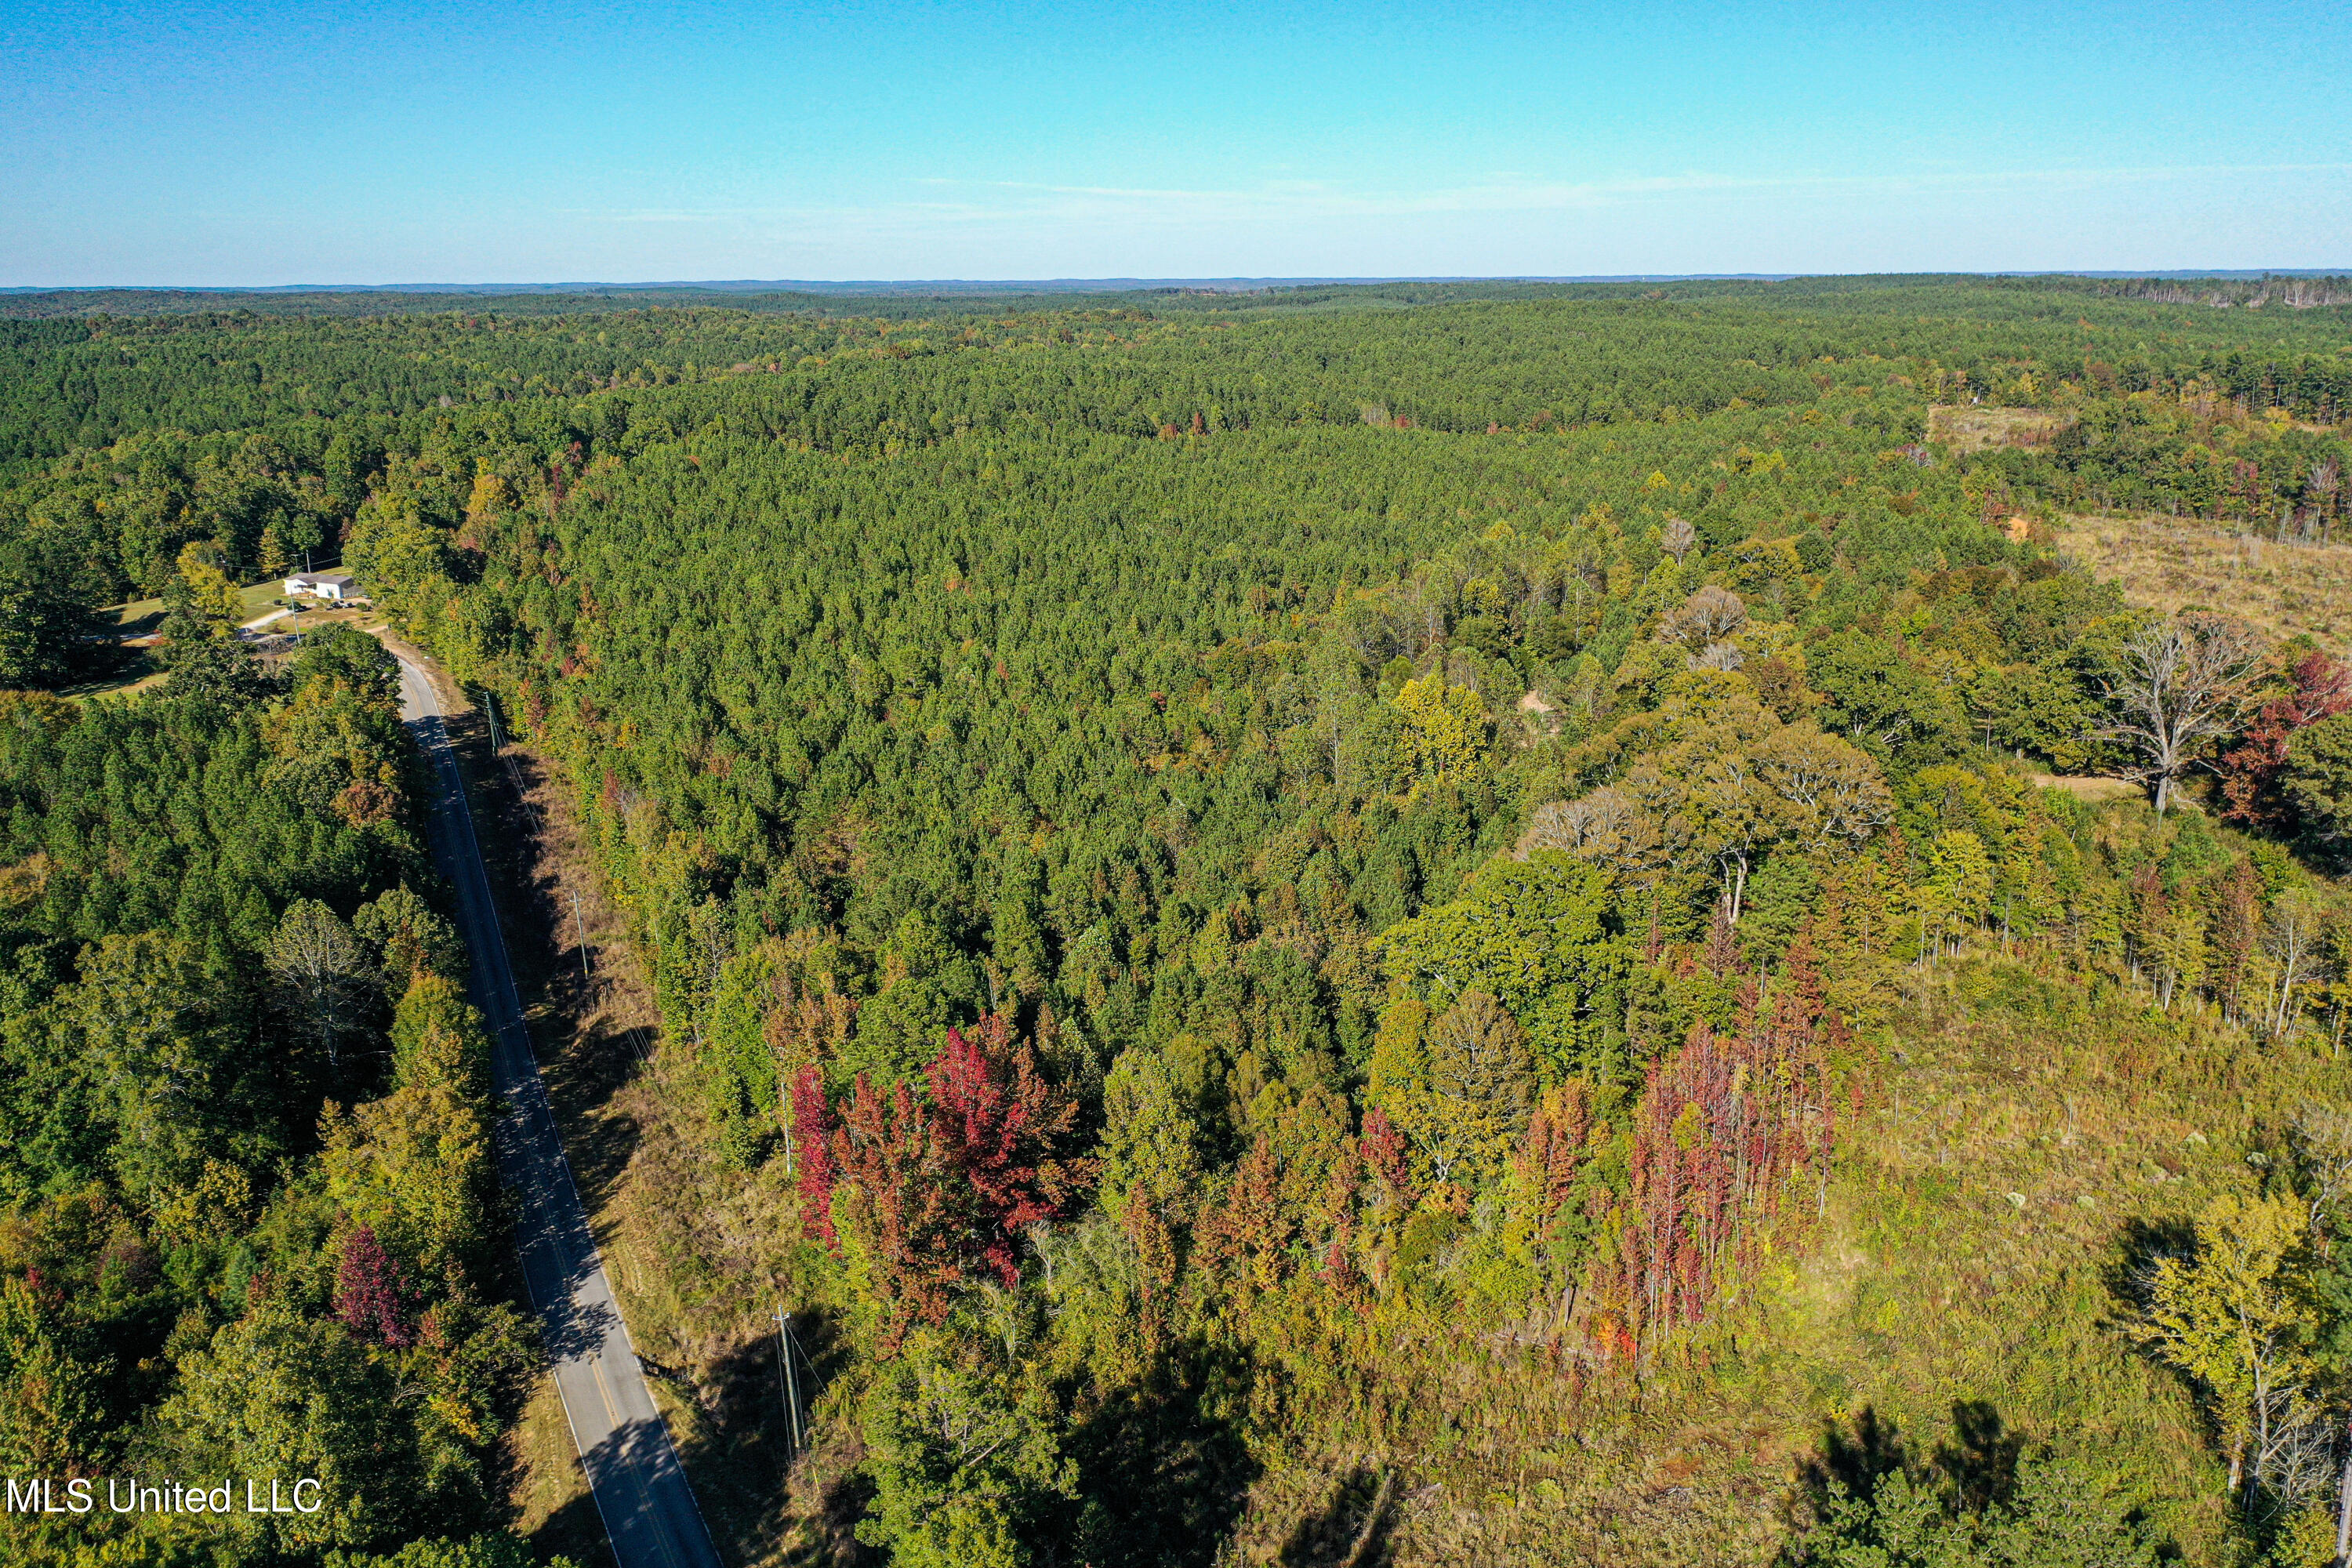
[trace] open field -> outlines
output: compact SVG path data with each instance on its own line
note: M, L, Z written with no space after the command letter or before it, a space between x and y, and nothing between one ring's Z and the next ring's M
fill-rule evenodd
M1793 1215L1784 1247L1737 1307L1637 1393L1605 1374L1582 1384L1538 1355L1486 1361L1398 1348L1388 1383L1336 1398L1319 1444L1265 1471L1252 1490L1232 1562L1333 1562L1316 1543L1377 1536L1390 1563L1750 1564L1769 1562L1801 1469L1831 1435L1874 1430L1914 1454L2007 1441L2077 1458L2098 1483L2147 1498L2154 1524L2189 1563L2221 1563L2229 1550L2221 1472L2201 1440L2200 1411L2181 1380L2136 1351L2116 1326L2134 1252L2224 1191L2248 1191L2253 1122L2280 1121L2336 1071L2316 1042L2262 1051L2209 1016L2163 1018L2043 952L2004 957L1988 934L1965 957L1904 973L1905 998L1874 1045L1873 1088L1848 1124L1840 1173L1822 1193L1818 1223Z
M110 696L126 696L144 692L160 686L167 679L167 674L142 653L130 659L113 676L66 689L61 694L77 701Z
M2204 521L2161 517L2069 515L2060 520L2060 543L2068 554L2098 577L2117 579L2131 603L2161 611L2200 606L2242 617L2278 638L2306 633L2331 653L2352 651L2352 545L2274 542L2233 533Z

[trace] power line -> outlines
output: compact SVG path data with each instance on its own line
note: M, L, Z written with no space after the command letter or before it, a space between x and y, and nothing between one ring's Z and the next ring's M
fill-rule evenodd
M531 798L513 752L507 750L501 737L494 694L486 688L482 691L484 710L490 724L494 752L505 770L517 802L535 835L543 841L547 840L547 823ZM593 982L592 958L584 932L579 893L568 891L575 921L575 936L581 949L583 980ZM641 1064L650 1064L650 1037L641 1026L628 1026L625 1034Z

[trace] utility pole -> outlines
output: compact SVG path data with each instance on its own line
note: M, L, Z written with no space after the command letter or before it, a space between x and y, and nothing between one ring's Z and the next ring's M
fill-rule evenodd
M779 1326L778 1354L788 1403L791 1457L796 1458L804 1439L796 1375L792 1363L793 1343L791 1332L789 1314L779 1310L775 1317Z
M485 710L492 733L494 756L503 751L503 746L499 735L499 729L494 695L486 689L483 694Z
M575 936L580 947L583 963L583 984L589 983L591 977L589 952L584 934L584 926L582 920L579 895L574 891L570 894L575 922Z

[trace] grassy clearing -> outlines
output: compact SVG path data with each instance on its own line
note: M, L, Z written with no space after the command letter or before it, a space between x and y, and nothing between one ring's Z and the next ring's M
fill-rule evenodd
M2134 1352L2114 1326L2126 1305L2117 1290L2136 1246L2227 1187L2251 1187L2254 1130L2277 1127L2307 1095L2333 1094L2337 1068L2315 1053L2260 1051L2210 1020L2164 1018L2043 957L2007 959L1990 950L1920 975L1901 1016L1881 1034L1872 1096L1853 1120L1817 1231L1645 1390L1604 1377L1581 1389L1540 1356L1473 1367L1445 1342L1400 1347L1375 1421L1327 1421L1327 1442L1261 1479L1228 1560L1258 1564L1314 1559L1315 1542L1377 1534L1397 1565L1452 1563L1748 1564L1769 1561L1795 1498L1798 1469L1832 1431L1852 1435L1865 1418L1893 1428L1918 1458L1992 1431L2074 1458L2116 1486L2128 1486L2189 1564L2225 1560L2222 1479L2193 1403L2176 1377Z
M107 607L98 612L101 619L119 637L136 637L151 635L160 628L165 607L164 601L158 596ZM242 619L249 620L285 602L282 592L285 578L281 574L239 588Z
M2198 1414L2177 1380L2132 1352L2113 1327L2127 1304L2116 1290L2137 1247L2226 1188L2251 1188L2258 1129L2277 1129L2306 1097L2332 1092L2333 1065L2296 1047L2264 1053L2210 1019L2164 1019L2104 984L2084 985L2053 962L2007 962L1989 953L1936 973L1882 1045L1888 1060L1879 1100L1856 1128L1838 1214L1813 1264L1784 1283L1760 1327L1754 1386L1788 1415L1809 1405L1815 1420L1849 1420L1867 1406L1922 1441L1949 1442L1955 1405L1990 1405L2008 1430L2075 1458L2118 1484L2138 1478L2152 1514L2192 1562L2215 1561L2222 1550L2221 1474L2209 1456Z
M1968 405L1932 405L1928 412L1927 437L1930 442L1948 447L1957 453L1968 453L1997 447L2028 447L2048 445L2061 430L2074 423L2074 415L2032 408Z
M63 689L60 694L72 700L83 701L104 697L131 696L160 687L168 679L168 673L158 667L148 658L142 656L128 661L110 677Z
M2242 617L2278 638L2304 632L2334 654L2352 652L2352 545L2271 542L2192 520L2150 517L2071 515L2063 519L2060 542L2068 554L2102 578L2116 579L2132 604L2164 611L2200 606Z

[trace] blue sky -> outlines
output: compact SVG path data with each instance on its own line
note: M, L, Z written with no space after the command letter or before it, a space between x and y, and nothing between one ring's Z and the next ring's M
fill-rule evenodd
M815 279L1461 275L2352 266L2352 6L2324 4L1626 4L1616 5L162 5L132 0L15 0L0 16L0 285Z

